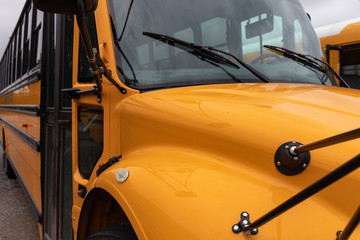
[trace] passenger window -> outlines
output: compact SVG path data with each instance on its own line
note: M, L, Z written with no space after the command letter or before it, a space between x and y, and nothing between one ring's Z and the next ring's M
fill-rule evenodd
M168 59L169 59L169 45L164 43L159 43L159 41L154 41L153 44L154 55L154 59L156 62L161 61Z
M88 60L86 50L82 41L81 37L80 36L79 52L78 73L78 82L81 83L87 83L94 82L94 78L92 72L91 66ZM96 30L95 19L94 14L92 14L86 16L86 23L91 42L93 48L97 48L98 50L98 43L97 39Z
M175 33L174 32L174 37L182 40L185 41L192 43L194 43L194 33L192 29L190 28L186 28L186 29L179 31ZM175 55L176 55L181 52L183 52L184 51L178 48L175 48Z
M102 154L103 150L103 110L100 108L84 106L78 107L78 168L81 174L84 178L89 179L92 171L96 165Z
M282 17L278 16L274 16L266 14L262 14L259 16L254 17L242 22L241 25L241 34L242 38L244 59L246 62L250 62L254 59L262 54L263 49L263 45L272 45L282 47L283 45L283 29L283 21ZM258 22L268 18L273 18L273 26L270 31L265 31L261 29L260 25L255 24ZM259 34L253 34L249 37L245 36L247 31L246 28L249 24L255 27L260 29L251 29L251 31ZM261 33L262 31L267 33Z
M33 30L32 40L31 47L31 55L30 68L32 68L40 64L42 47L42 37L43 29L42 25L43 15L44 17L43 12L42 12L38 10L34 9L34 16L36 20L35 24L35 28Z
M299 20L295 20L294 25L295 42L295 46L296 52L304 52L303 43L302 27L301 26Z
M202 39L205 39L206 41L203 40L202 45L207 46L211 46L224 50L224 45L225 47L227 42L226 38L227 34L226 35L227 28L226 23L226 19L217 17L217 18L212 19L205 22L201 23L201 27Z
M269 32L270 33L263 34L263 45L264 45L283 46L283 38L280 36L283 36L283 24L282 17L278 16L274 16L274 26L273 31Z
M145 44L138 47L137 48L137 52L138 56L139 66L143 68L144 69L149 67L150 65L150 56L149 45L147 44Z
M24 38L23 60L23 74L27 73L29 64L29 58L30 52L29 54L30 49L30 45L31 27L31 20L32 15L30 14L32 13L31 4L30 7L26 10L25 19Z

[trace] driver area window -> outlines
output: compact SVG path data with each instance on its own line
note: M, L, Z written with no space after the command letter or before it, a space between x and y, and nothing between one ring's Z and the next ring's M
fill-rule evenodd
M83 178L89 179L92 172L97 162L100 158L102 154L103 150L103 110L100 108L89 106L80 106L78 109L78 168Z

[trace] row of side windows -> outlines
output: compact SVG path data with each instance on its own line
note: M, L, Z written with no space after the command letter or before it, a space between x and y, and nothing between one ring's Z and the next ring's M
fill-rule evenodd
M42 12L33 7L32 3L31 2L24 8L17 25L11 37L0 63L0 91L1 91L23 76L29 74L40 65L42 45L43 21L44 16Z

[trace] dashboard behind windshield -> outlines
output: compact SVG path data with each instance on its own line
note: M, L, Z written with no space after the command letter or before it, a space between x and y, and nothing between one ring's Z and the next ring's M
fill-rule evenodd
M242 60L274 82L293 82L297 83L332 84L328 74L310 66L304 65L275 53L263 46L270 45L282 47L298 52L321 58L320 44L308 18L297 0L176 0L108 0L112 24L118 73L127 86L141 90L207 84L242 82L262 82L256 76L244 67L236 68L192 54L172 44L149 37L142 33L147 32L170 36L191 43L202 46L210 46L231 54ZM236 62L232 57L226 56L231 61Z

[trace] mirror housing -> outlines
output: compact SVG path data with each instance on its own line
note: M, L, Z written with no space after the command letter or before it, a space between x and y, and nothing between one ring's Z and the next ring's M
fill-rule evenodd
M76 0L33 0L34 5L40 10L49 13L70 14L76 14L77 12ZM97 7L98 3L98 0L82 0L84 3L85 10L85 14L89 14L95 11Z

